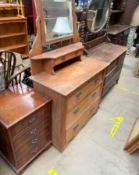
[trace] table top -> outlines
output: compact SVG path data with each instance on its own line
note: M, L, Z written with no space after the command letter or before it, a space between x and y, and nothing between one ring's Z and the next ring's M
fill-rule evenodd
M10 88L0 93L0 122L7 128L11 127L13 125L26 117L34 111L38 109L42 106L49 102L50 100L49 98L45 98L36 93L30 88L25 85L21 84L23 85L18 85Z

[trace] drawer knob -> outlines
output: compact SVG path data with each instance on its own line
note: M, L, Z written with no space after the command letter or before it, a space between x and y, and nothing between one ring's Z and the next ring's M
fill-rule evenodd
M92 95L93 99L95 96L96 98L97 92L94 92Z
M76 114L80 112L80 108L76 108L73 113Z
M30 132L31 135L33 135L37 134L38 130L37 128L33 128Z
M31 124L36 121L36 117L31 117L33 118L29 119L29 124Z
M36 138L37 139L33 139L31 143L34 144L38 143L38 139Z
M81 90L80 93L79 91L76 95L76 98L79 99L82 94Z

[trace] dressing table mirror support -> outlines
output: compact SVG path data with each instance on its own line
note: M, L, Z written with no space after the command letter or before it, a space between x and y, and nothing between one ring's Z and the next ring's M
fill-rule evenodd
M75 43L80 41L79 35L77 27L77 21L75 11L74 0L56 1L47 0L43 0L37 1L39 0L34 0L35 12L37 16L36 19L36 24L37 32L35 40L33 44L32 50L30 52L30 57L38 55L44 52L43 48L53 46L54 43L54 45L57 43L61 43L61 45L65 42L70 40L71 43ZM52 38L47 37L47 29L45 24L45 20L44 19L47 14L46 19L49 25L49 20L56 18L55 15L57 14L51 14L51 5L56 5L54 4L59 2L64 4L64 2L71 2L71 8L73 9L66 9L68 14L69 12L73 21L72 31L72 35L70 35L68 34L62 37L58 37ZM57 17L55 24L55 25L52 30L59 30L60 25L60 21L64 26L64 24L67 25L65 29L70 30L67 23L67 17L62 17L60 13L59 17ZM46 9L44 8L47 2L50 7L50 9ZM61 35L59 34L54 34L57 35ZM46 13L50 13L50 15L48 14ZM50 3L54 2L53 3L53 4ZM55 10L58 11L58 9ZM62 26L63 28L65 27L63 26ZM53 25L52 23L51 25Z

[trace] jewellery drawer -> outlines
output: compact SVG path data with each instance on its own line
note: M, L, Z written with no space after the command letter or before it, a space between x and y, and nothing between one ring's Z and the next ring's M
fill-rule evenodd
M69 129L66 129L66 143L70 142L78 133L81 129L87 122L92 116L93 115L95 114L99 106L99 101L101 101L97 99L96 101L91 104L78 120L75 122L74 123Z
M88 107L93 102L97 100L95 99L100 99L101 95L102 85L99 86L94 90L82 101L67 114L66 119L66 128L72 127L70 126L78 119L79 119L80 116L85 112Z
M11 128L11 134L13 137L17 135L23 130L30 127L35 124L39 123L40 122L46 118L46 119L49 118L50 114L50 105L46 105L48 106L46 108L45 106L39 109L33 113L31 114L27 117L16 124Z
M100 84L101 84L103 80L102 81L103 77L103 74L102 73L97 75L96 76L83 86L79 88L70 95L67 100L67 111L69 111L75 106L78 104L90 93Z

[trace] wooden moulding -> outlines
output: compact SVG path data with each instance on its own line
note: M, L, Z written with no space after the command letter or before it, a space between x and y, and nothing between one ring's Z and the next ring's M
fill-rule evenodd
M137 118L129 135L126 145L124 149L125 150L131 154L132 153L138 149L139 149L139 118Z
M81 56L83 53L84 48L81 42L77 42L79 43L72 44L68 46L65 46L64 49L62 48L57 49L52 51L46 52L44 53L31 58L32 72L32 74L36 74L42 72L47 72L54 75L55 73L55 67L64 63L68 62L70 60L77 59L81 61Z
M135 72L135 75L138 79L139 77L139 64L138 62Z

